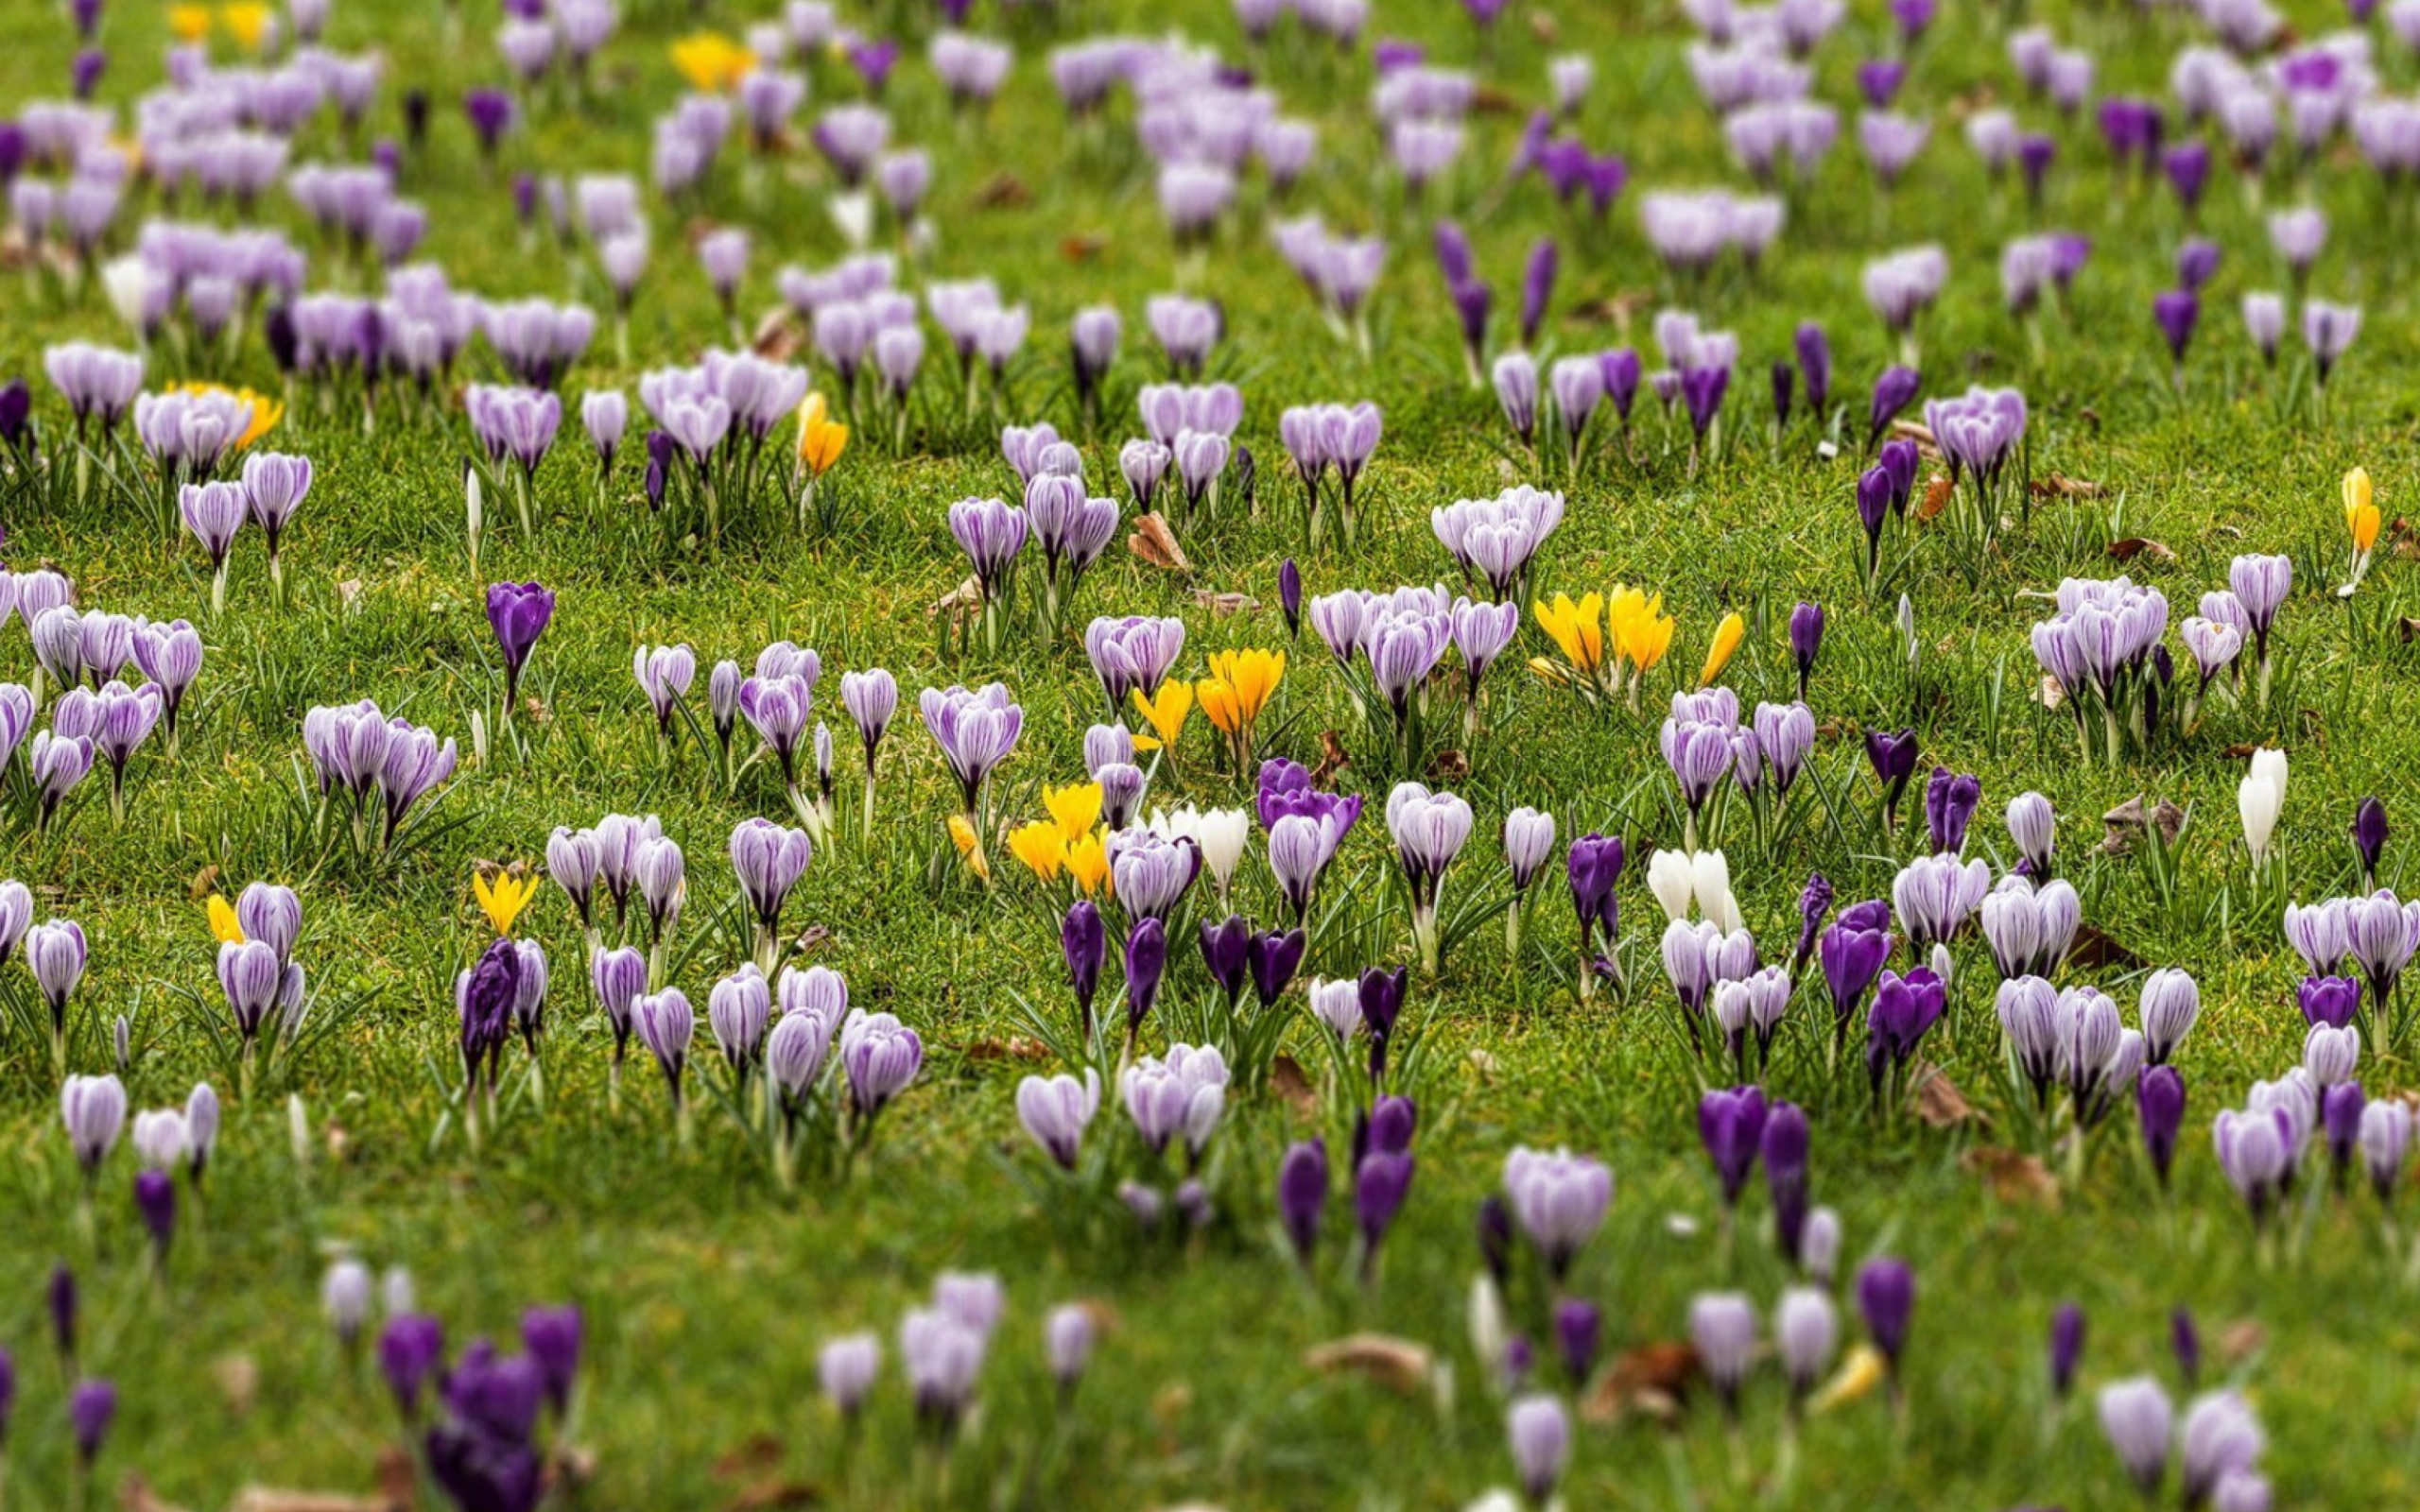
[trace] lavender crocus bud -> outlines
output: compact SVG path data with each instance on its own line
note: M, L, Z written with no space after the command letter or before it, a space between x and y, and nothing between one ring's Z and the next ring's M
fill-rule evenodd
M882 1355L879 1340L873 1333L857 1333L832 1339L818 1353L818 1380L823 1393L844 1418L854 1418L862 1407L879 1373Z
M2118 1382L2102 1388L2097 1405L2102 1431L2131 1478L2147 1497L2155 1497L2166 1475L2174 1413L2166 1390L2155 1378L2145 1376Z
M357 1259L348 1256L335 1261L324 1275L321 1287L321 1306L341 1345L349 1355L357 1348L360 1333L367 1322L372 1298L372 1278L367 1265Z
M2056 1310L2050 1329L2048 1351L2049 1379L2054 1396L2063 1400L2071 1392L2086 1338L2086 1319L2082 1308L2073 1302L2065 1302Z
M1066 1303L1053 1309L1045 1322L1045 1337L1048 1366L1063 1399L1072 1396L1089 1362L1096 1339L1096 1327L1091 1310L1081 1303Z
M1064 1074L1046 1079L1028 1075L1019 1085L1015 1101L1019 1118L1028 1134L1064 1169L1074 1170L1083 1132L1098 1110L1100 1093L1099 1074L1088 1067L1081 1081Z
M98 1076L69 1075L62 1086L60 1107L75 1155L89 1180L95 1178L99 1168L116 1143L126 1122L127 1097L123 1083L113 1074Z
M1507 1413L1507 1435L1516 1477L1531 1505L1547 1506L1568 1463L1572 1432L1567 1412L1560 1399L1543 1393L1527 1396L1514 1402Z

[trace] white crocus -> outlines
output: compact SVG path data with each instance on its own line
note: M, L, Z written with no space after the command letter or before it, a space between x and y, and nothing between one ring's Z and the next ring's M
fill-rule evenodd
M2281 749L2264 748L2254 753L2249 770L2238 787L2238 806L2247 848L2256 868L2265 865L2271 841L2282 809L2288 776L2288 759Z

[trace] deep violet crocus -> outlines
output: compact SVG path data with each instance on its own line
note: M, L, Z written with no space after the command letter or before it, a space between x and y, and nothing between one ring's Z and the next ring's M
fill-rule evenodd
M509 721L517 699L519 682L533 647L550 622L556 605L556 593L535 582L518 583L508 582L492 585L487 592L487 614L505 662L506 690L501 715Z

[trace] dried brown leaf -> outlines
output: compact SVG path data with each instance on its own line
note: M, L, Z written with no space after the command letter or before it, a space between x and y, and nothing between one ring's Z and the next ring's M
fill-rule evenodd
M949 593L927 606L926 612L929 617L938 618L947 616L955 622L969 617L980 609L982 600L979 579L971 574Z
M2053 472L2045 477L2031 480L2029 486L2032 496L2038 498L2096 498L2102 495L2102 487L2096 482L2070 478Z
M121 1483L119 1494L119 1504L123 1512L182 1512L182 1508L160 1498L140 1474L130 1471Z
M717 1480L734 1480L761 1474L781 1463L786 1452L784 1442L772 1434L760 1432L742 1440L718 1455L711 1467L711 1472Z
M1240 593L1216 593L1208 590L1195 589L1193 596L1197 606L1209 610L1215 616L1225 617L1240 612L1256 610L1261 607L1258 600Z
M2164 842L2172 844L2181 829L2185 816L2184 809L2166 798L2152 800L2148 804L2140 794L2104 814L2103 820L2107 833L2100 850L2103 854L2118 855L2127 853L2149 821L2156 824Z
M2088 923L2082 923L2077 926L2066 961L2086 970L2134 970L2145 964L2135 954L2102 931Z
M752 348L757 355L775 362L786 362L802 349L805 335L802 324L786 305L770 307L757 321L751 338Z
M823 1502L823 1491L813 1482L778 1478L769 1478L745 1485L723 1503L724 1512L777 1512L781 1509L816 1505Z
M392 1496L362 1497L332 1492L291 1491L256 1486L244 1487L232 1504L231 1512L396 1512L412 1504L408 1502L395 1500ZM167 1512L166 1504L146 1495L146 1500L137 1503L130 1492L121 1503L126 1512Z
M238 1352L220 1357L212 1365L212 1375L231 1413L239 1417L249 1414L257 1401L259 1387L259 1369L252 1355Z
M1302 1065L1290 1055L1280 1053L1270 1066L1270 1088L1298 1117L1307 1120L1316 1119L1320 1111L1320 1099Z
M1915 518L1921 522L1928 522L1939 516L1946 507L1954 492L1954 484L1947 474L1936 473L1928 481L1915 511Z
M189 885L189 901L198 903L204 902L216 888L221 875L219 867L214 863L203 867L196 873Z
M2416 636L2420 636L2420 618L2406 616L2398 618L2398 627L2404 644L2409 644L2412 643Z
M2107 548L2108 556L2123 563L2140 557L2155 561L2174 561L2175 554L2169 546L2155 540L2145 538L2127 538L2111 542Z
M2048 710L2055 710L2063 706L2066 696L2064 687L2055 677L2044 673L2040 679L2034 693L2034 698Z
M1512 95L1496 87L1483 85L1474 91L1471 97L1471 107L1476 112L1488 114L1511 114L1522 112L1526 107Z
M1128 541L1130 551L1151 565L1191 576L1192 570L1189 561L1166 519L1155 511L1138 517Z
M972 1042L967 1051L967 1058L978 1062L1009 1061L1015 1062L1037 1062L1051 1059L1050 1052L1039 1041L1026 1036L988 1036Z
M1455 782L1468 778L1471 768L1468 755L1457 748L1445 748L1437 752L1428 765L1427 775L1432 782Z
M2215 1338L2215 1353L2220 1361L2230 1367L2240 1366L2262 1348L2266 1339L2265 1328L2257 1320L2245 1318L2232 1321L2220 1330Z
M2055 1210L2060 1204L2060 1184L2038 1157L2012 1150L1986 1146L1970 1149L1961 1159L1961 1167L1988 1182L1997 1201L2014 1204L2035 1204Z
M995 174L979 187L972 201L977 209L1019 208L1030 203L1031 194L1023 180L1011 173L1002 171Z
M1406 1393L1420 1391L1428 1383L1433 1362L1431 1351L1424 1345L1401 1337L1364 1332L1315 1347L1305 1354L1305 1365L1321 1373L1353 1372L1362 1374L1391 1389Z
M1927 1064L1919 1066L1915 1088L1915 1108L1920 1119L1932 1128L1950 1128L1979 1121L1980 1116L1947 1074L1939 1067Z
M1656 1341L1634 1349L1617 1357L1581 1404L1582 1417L1592 1423L1610 1424L1634 1412L1668 1422L1675 1418L1700 1369L1694 1349L1685 1342Z
M1098 257L1107 249L1109 243L1107 236L1098 233L1085 233L1063 238L1060 245L1061 256L1069 262L1087 262Z
M1326 730L1322 732L1321 739L1322 755L1311 773L1315 783L1324 784L1338 772L1351 764L1351 759L1341 745L1338 730Z

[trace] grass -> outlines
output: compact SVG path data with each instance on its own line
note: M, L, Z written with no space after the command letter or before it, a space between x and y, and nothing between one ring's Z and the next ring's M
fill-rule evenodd
M631 463L593 517L584 447L567 431L542 472L534 540L493 508L479 574L462 551L459 415L365 434L305 396L275 443L309 454L321 475L286 546L292 601L276 607L248 541L224 617L191 542L162 545L135 507L8 506L9 561L58 560L89 605L203 623L209 651L180 760L137 760L122 829L91 786L50 836L10 840L8 870L83 922L94 963L76 999L80 1063L97 1070L108 1022L132 1021L134 1106L160 1106L201 1076L232 1091L199 901L216 878L293 884L323 1039L231 1110L203 1216L190 1210L166 1280L144 1266L121 1153L106 1170L95 1237L80 1222L47 1049L19 1031L0 1044L0 1329L19 1362L11 1475L26 1505L62 1496L64 1393L43 1335L43 1280L59 1260L87 1295L86 1367L119 1381L104 1478L138 1471L173 1505L218 1505L251 1482L366 1490L395 1435L375 1380L348 1367L316 1309L330 1255L406 1266L457 1342L576 1299L590 1321L576 1497L590 1507L736 1505L752 1487L814 1486L841 1505L1455 1505L1509 1477L1500 1408L1464 1337L1473 1211L1515 1144L1571 1144L1614 1166L1615 1213L1573 1278L1606 1312L1610 1349L1682 1336L1688 1298L1740 1286L1767 1305L1786 1279L1754 1233L1720 1241L1690 1116L1704 1074L1671 1031L1650 898L1625 887L1630 1003L1572 1001L1569 919L1551 888L1516 964L1495 930L1458 942L1437 982L1419 984L1419 1177L1374 1286L1351 1283L1340 1223L1307 1281L1270 1230L1278 1152L1294 1137L1345 1144L1351 1112L1267 1095L1234 1099L1206 1175L1219 1220L1184 1241L1141 1237L1107 1188L1153 1174L1118 1108L1096 1123L1108 1174L1090 1187L1049 1180L1011 1112L1028 1009L1063 1019L1046 915L1004 852L988 892L959 872L942 837L948 785L929 741L904 716L885 747L884 814L871 844L826 850L790 906L823 934L811 955L925 1036L924 1075L848 1177L779 1193L760 1151L702 1099L694 1148L676 1142L652 1071L605 1098L606 1035L579 986L579 931L558 894L530 914L557 963L542 1110L525 1090L475 1156L445 1113L456 1071L452 980L483 941L467 884L475 859L536 861L555 825L650 811L688 849L693 891L678 978L702 1008L712 979L743 956L723 839L751 814L781 816L780 786L761 765L732 788L693 739L666 761L628 671L631 646L684 639L707 664L785 636L822 651L827 719L841 669L881 664L923 686L1000 679L1023 703L1027 731L996 789L1001 812L1040 814L1040 788L1076 776L1098 696L1074 638L946 655L928 608L963 575L942 514L1011 482L992 435L1003 420L1075 427L1060 351L1079 305L1115 301L1128 318L1107 414L1087 470L1107 477L1153 363L1142 301L1177 284L1148 174L1121 124L1069 152L1040 59L1053 40L1116 26L1157 32L1166 12L1127 6L978 18L1020 60L994 114L955 123L911 45L891 91L902 137L931 145L939 164L932 271L992 277L1033 305L1011 403L969 421L928 363L928 414L905 455L865 426L828 481L837 527L800 537L766 500L716 547L666 551L623 539L642 509ZM1861 1076L1828 1076L1816 1008L1802 1001L1769 1078L1815 1127L1816 1197L1841 1211L1845 1269L1876 1253L1908 1258L1920 1277L1914 1340L1895 1419L1879 1396L1812 1420L1787 1488L1772 1480L1780 1389L1751 1394L1743 1478L1709 1401L1668 1430L1637 1417L1582 1429L1569 1505L1835 1507L2105 1503L2123 1493L2087 1394L2167 1363L2168 1314L2188 1306L2259 1405L2281 1506L2386 1504L2412 1494L2413 1366L2405 1239L2369 1202L2313 1199L2289 1256L2263 1258L2208 1149L2207 1118L2299 1058L2298 971L2276 924L2280 902L2355 885L2342 834L2360 796L2377 792L2407 824L2416 749L2398 718L2419 688L2409 567L2392 552L2349 602L2326 592L2342 571L2334 480L2364 462L2389 514L2410 476L2408 215L2343 149L2306 175L2334 232L2313 287L2364 304L2369 321L2320 418L2289 376L2261 373L2233 313L2241 291L2283 285L2256 215L2231 178L2213 184L2204 229L2226 246L2180 399L2148 309L2182 227L2173 200L2117 182L2086 122L2062 126L2049 203L2038 221L1984 182L1953 123L2010 86L1996 12L1947 15L1924 49L1910 99L1936 133L1907 183L1878 198L1845 142L1755 277L1728 276L1685 302L1737 333L1728 443L1696 472L1651 414L1634 461L1600 446L1542 561L1542 589L1661 589L1682 627L1645 716L1592 712L1522 674L1547 645L1528 625L1466 748L1478 832L1448 898L1495 886L1495 824L1519 802L1629 838L1633 878L1678 836L1654 704L1694 671L1717 618L1737 607L1751 624L1727 679L1744 698L1783 697L1790 678L1780 623L1800 597L1832 613L1812 698L1839 823L1807 821L1761 852L1737 823L1724 836L1748 922L1769 945L1795 929L1795 897L1819 868L1847 898L1879 896L1919 840L1878 834L1856 730L1912 723L1927 762L1981 777L1981 853L2005 856L1999 804L2026 787L2062 814L2060 844L2088 920L2147 965L2181 965L2200 979L2205 1011L2181 1062L2193 1091L2172 1201L2160 1200L2122 1113L2050 1203L1995 1189L1967 1158L2020 1140L1991 1029L1985 957L1964 947L1949 1032L1931 1048L1981 1114L1943 1130L1869 1111ZM1428 254L1430 216L1450 209L1477 241L1501 313L1531 241L1559 236L1564 268L1544 345L1554 352L1648 340L1670 297L1635 228L1640 187L1737 180L1686 77L1676 21L1629 6L1524 9L1507 16L1463 164L1416 207L1377 169L1368 64L1288 43L1254 60L1323 146L1301 202L1389 239L1373 357L1331 340L1265 238L1256 212L1230 230L1194 286L1223 301L1263 509L1186 537L1189 580L1112 547L1074 612L1181 612L1190 672L1214 647L1275 644L1277 562L1299 550L1274 417L1285 404L1374 398L1388 436L1364 487L1364 541L1303 561L1312 593L1445 575L1425 511L1520 480L1560 483L1512 446L1490 396L1467 387ZM1948 248L1952 287L1926 329L1927 393L2020 384L2032 403L2031 466L2101 486L2039 508L1971 581L1920 531L1914 556L1870 597L1859 583L1849 459L1772 439L1761 370L1803 318L1829 326L1850 406L1893 352L1857 292L1870 255L1927 239ZM577 293L602 306L594 273L515 238L508 178L518 168L645 171L648 123L678 93L665 44L689 24L635 6L603 61L608 88L542 108L483 165L452 100L459 86L502 79L483 7L456 34L432 7L349 0L330 34L389 57L380 135L399 132L398 91L434 90L436 127L403 185L431 212L427 255L488 294ZM2293 551L2288 679L2267 717L2221 713L2117 770L2078 763L2066 718L2027 696L2037 677L2023 632L2061 576L2110 576L2113 540L2164 544L2129 565L2164 588L2180 617L2238 551ZM823 266L842 249L820 208L823 173L805 154L744 172L735 149L693 211L650 204L655 254L618 368L609 335L564 387L627 385L718 339L713 301L685 247L694 227L753 227L745 309L773 304L777 265ZM894 1350L861 1441L848 1451L813 1384L818 1345L858 1327L885 1335L944 1268L996 1269L1011 1308L984 1380L983 1408L946 1470L915 1446ZM464 742L463 770L410 844L372 863L316 831L297 795L300 719L315 704L371 696ZM1537 183L1491 183L1554 51L1584 46L1601 82L1578 124L1630 158L1634 187L1607 227L1566 219ZM1387 759L1314 641L1297 647L1263 745L1309 763L1339 730L1355 761L1339 780L1383 799ZM2094 238L2074 307L2032 367L1992 271L2011 234L2065 225ZM1409 959L1373 814L1338 876L1354 891L1315 944L1307 972ZM2032 8L2098 53L2105 88L2156 94L2186 24L2129 9ZM535 578L561 593L510 737L493 730L500 669L478 607L483 583ZM2292 753L2279 844L2290 883L2252 887L2233 816L2234 747L2273 741ZM1047 1304L1095 1298L1116 1316L1075 1410L1054 1425L1038 1338ZM1360 1329L1430 1348L1450 1373L1434 1390L1318 1372L1305 1350ZM2099 856L2097 815L2148 792L2192 815L2165 891L2138 855ZM0 373L69 335L120 339L97 297L12 300ZM0 58L12 100L60 93L72 45L47 10ZM2042 1372L2051 1309L2083 1302L2093 1319L2081 1402L2054 1409ZM112 8L107 99L156 82L155 16ZM1151 801L1235 803L1246 780L1217 769L1198 728ZM1869 6L1820 56L1825 94L1880 43ZM1382 26L1467 55L1467 22L1453 7ZM1193 37L1244 56L1232 18L1195 3L1178 19ZM1908 594L1923 646L1912 685L1892 615ZM2409 1085L2402 1054L2364 1069L2374 1093ZM1242 896L1275 913L1257 840ZM223 375L268 386L257 342ZM30 673L22 631L0 653L11 676ZM341 156L323 122L297 157ZM474 762L470 722L484 712L492 748ZM1181 939L1176 994L1201 991ZM1288 1046L1318 1075L1307 1022ZM2382 67L2408 88L2411 64L2382 45Z

